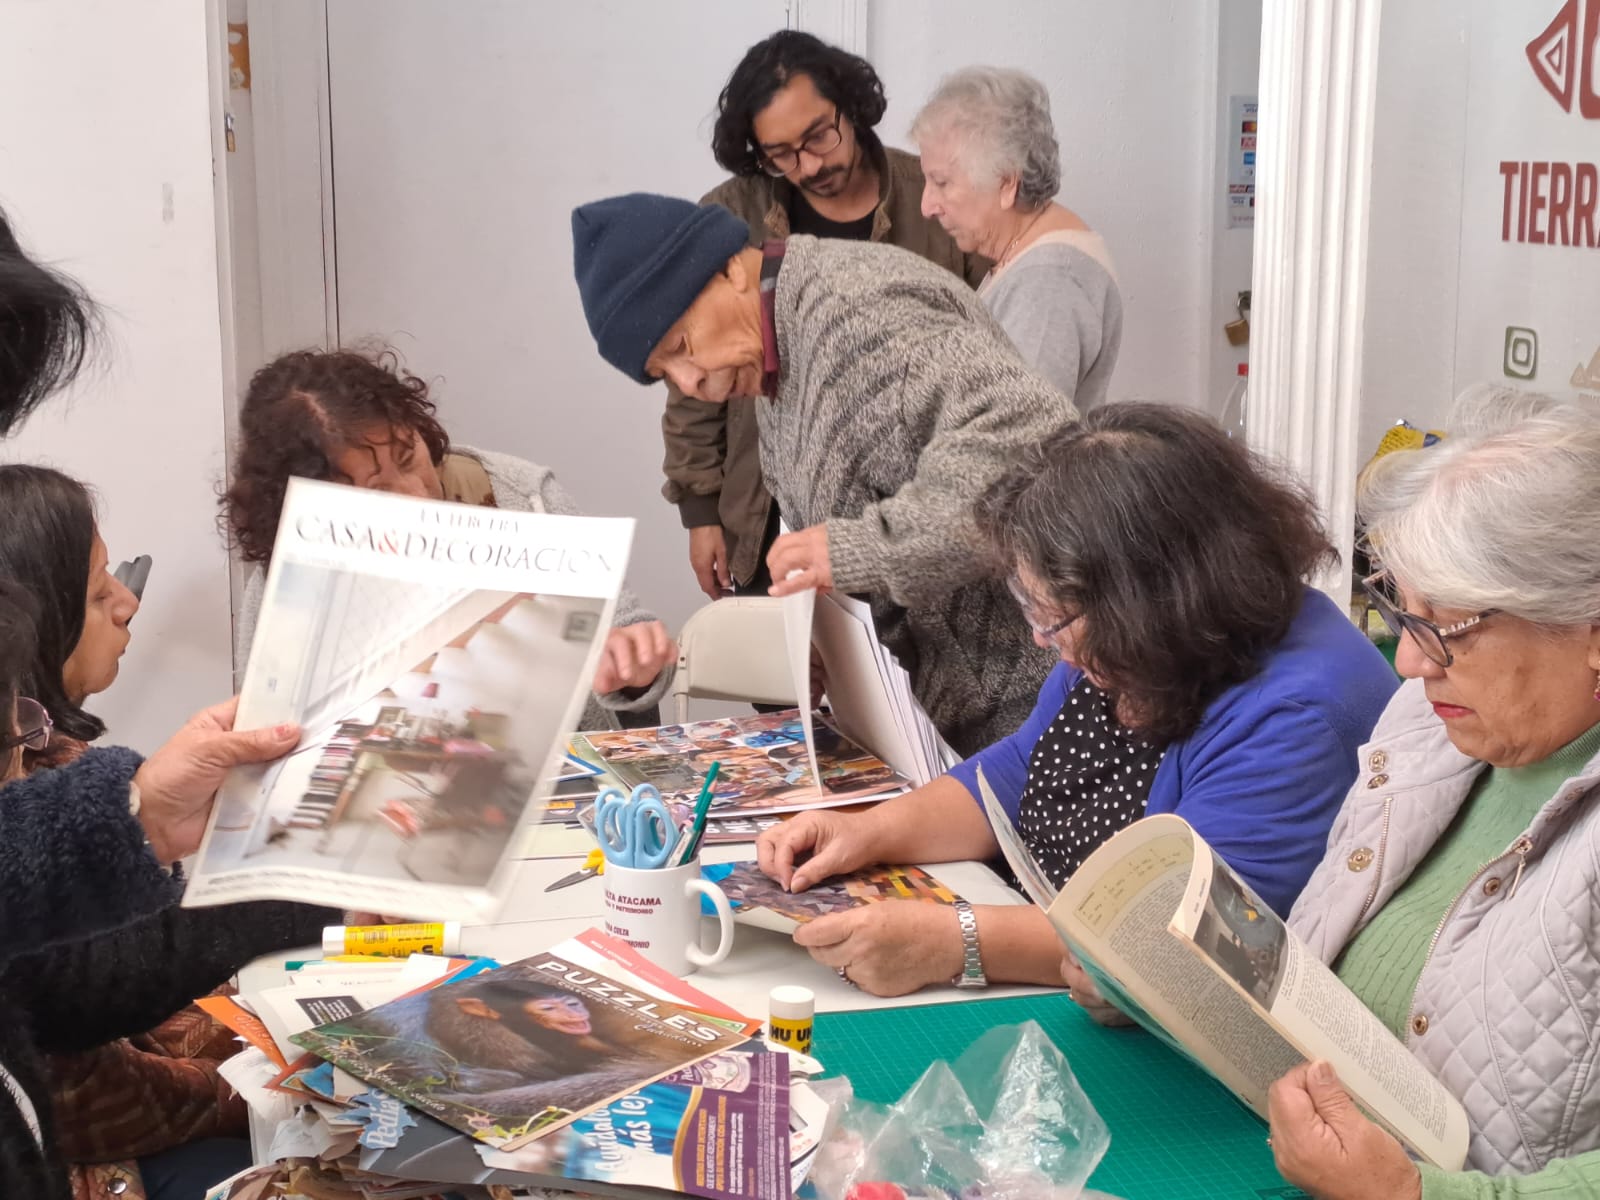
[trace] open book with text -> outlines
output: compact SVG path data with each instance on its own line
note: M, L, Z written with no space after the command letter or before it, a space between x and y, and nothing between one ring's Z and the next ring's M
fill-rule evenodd
M563 773L566 737L583 705L622 582L633 522L479 508L295 479L287 492L236 717L240 729L296 722L303 728L300 746L276 763L234 769L220 792L183 901L195 906L267 898L300 900L350 909L471 921L492 919L509 884L508 842L541 782Z
M1057 894L1044 880L980 771L979 780L987 813L1011 867L1108 1000L1208 1071L1265 1119L1270 1084L1304 1061L1324 1058L1363 1111L1424 1160L1449 1171L1462 1167L1469 1137L1465 1110L1386 1027L1181 818L1170 814L1144 818L1100 845Z

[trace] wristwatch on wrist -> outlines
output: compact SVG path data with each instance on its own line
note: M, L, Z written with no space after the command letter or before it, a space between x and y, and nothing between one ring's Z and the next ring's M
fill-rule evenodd
M983 970L979 944L976 914L968 901L957 899L954 904L963 944L963 969L961 974L952 981L955 986L961 988L979 988L988 986L988 980Z

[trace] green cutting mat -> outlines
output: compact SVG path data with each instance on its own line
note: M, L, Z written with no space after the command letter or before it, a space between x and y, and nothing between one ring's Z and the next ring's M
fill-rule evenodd
M935 1059L954 1060L988 1028L1036 1020L1060 1049L1112 1134L1109 1149L1089 1184L1124 1200L1292 1200L1305 1194L1286 1184L1274 1167L1264 1124L1213 1079L1140 1029L1101 1029L1061 992L1037 996L821 1015L816 1018L814 1051L832 1071L849 1076L856 1093L870 1101L891 1102L899 1098Z

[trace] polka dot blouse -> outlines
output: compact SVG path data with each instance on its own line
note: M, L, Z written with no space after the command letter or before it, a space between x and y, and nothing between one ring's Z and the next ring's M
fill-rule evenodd
M1144 815L1150 789L1163 752L1119 723L1108 695L1083 678L1068 693L1063 707L1034 748L1019 805L1017 828L1042 870L1060 888L1077 867L1108 838Z

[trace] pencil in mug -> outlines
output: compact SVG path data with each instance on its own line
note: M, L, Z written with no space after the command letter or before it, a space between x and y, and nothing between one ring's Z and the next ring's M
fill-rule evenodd
M686 865L694 859L704 831L712 796L712 786L720 769L720 762L713 762L705 779L701 793L696 803L693 820L684 837L680 841L685 847L681 856L677 858L677 865Z

